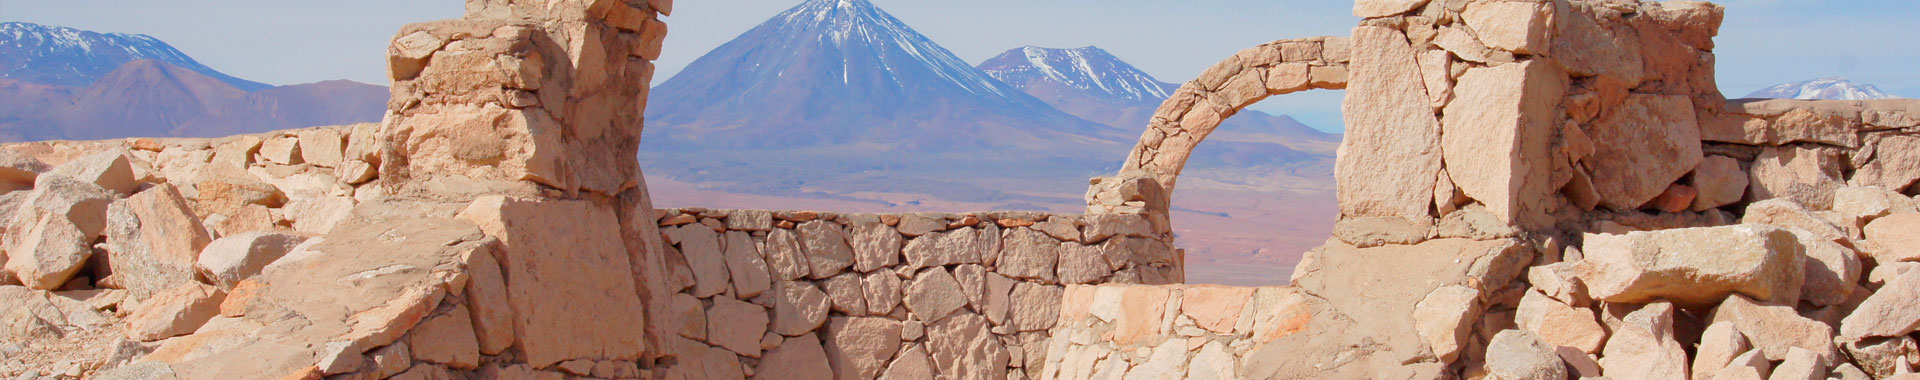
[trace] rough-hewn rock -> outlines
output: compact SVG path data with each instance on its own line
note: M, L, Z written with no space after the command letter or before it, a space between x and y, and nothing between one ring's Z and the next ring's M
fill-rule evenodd
M759 248L748 233L743 231L730 231L725 234L725 245L724 252L728 276L737 297L745 299L757 296L769 288L771 276Z
M1840 325L1840 336L1850 340L1856 340L1868 337L1891 337L1910 333L1920 328L1920 313L1913 312L1920 309L1920 270L1910 270L1891 278L1875 293L1859 305Z
M457 306L447 313L427 318L417 325L407 341L412 357L416 360L444 365L451 368L470 369L477 367L480 357L479 347L469 310L465 307Z
M1467 196L1480 201L1501 221L1514 224L1524 216L1536 224L1546 213L1544 202L1555 189L1545 179L1552 168L1548 163L1548 145L1559 123L1554 106L1564 95L1566 85L1550 64L1529 62L1466 70L1455 89L1456 99L1447 105L1442 122L1448 127L1441 141L1447 173ZM1488 17L1513 17L1506 9L1526 9L1524 16L1540 6L1532 3L1475 3L1467 9L1470 16L1477 9L1490 9ZM1524 17L1511 22L1526 22Z
M132 292L136 298L144 298L152 293L195 280L194 265L201 251L211 240L206 229L174 186L170 184L160 184L113 204L108 209L107 250L111 257L108 261L117 283Z
M642 309L625 244L619 241L618 220L612 210L585 201L523 200L492 196L476 200L460 213L459 218L480 226L482 231L499 240L503 248L499 256L507 285L508 301L514 311L514 328L529 363L542 368L567 359L590 357L637 360L644 349L641 332L646 326L643 314L631 312ZM551 255L551 247L570 247L567 255Z
M1027 282L1019 282L1013 286L1010 298L1012 305L1010 313L1011 325L1018 331L1044 331L1052 328L1058 318L1063 291L1060 287L1043 285Z
M1500 379L1517 379L1554 380L1567 378L1567 369L1550 345L1543 342L1532 333L1522 330L1507 330L1499 332L1488 344L1486 357L1488 370Z
M985 253L975 229L970 227L950 231L926 234L915 238L908 242L903 249L907 265L912 268L918 268L931 266L976 263L982 263ZM906 224L906 218L901 222Z
M293 248L306 240L303 236L275 233L250 232L224 237L209 243L199 255L195 265L196 270L223 290L231 290L237 283L258 273L268 265L289 253Z
M704 328L706 340L714 345L746 357L760 357L761 352L760 342L768 327L768 311L760 306L726 297L714 297L712 306L705 313L707 324Z
M1870 252L1879 262L1911 262L1920 261L1920 233L1914 233L1920 230L1920 213L1894 215L1877 219L1865 226L1862 233L1875 248Z
M801 281L782 281L774 286L774 312L772 320L772 331L790 337L799 336L817 328L825 322L830 306L829 296L812 283Z
M226 294L219 289L202 284L193 283L183 285L156 293L153 297L143 302L140 308L127 318L126 332L129 338L141 341L153 341L192 333L219 314L219 306Z
M855 260L854 270L864 273L870 273L878 269L895 265L899 262L903 245L901 235L892 228L883 224L873 223L858 223L853 225L852 248L855 255Z
M106 229L107 210L113 197L111 192L95 184L57 175L43 175L36 178L35 187L21 203L7 229L8 234L0 238L7 260L4 267L28 287L36 289L55 289L65 284L93 254L91 245Z
M852 266L855 260L853 249L848 243L845 232L839 224L826 221L816 220L800 224L797 229L808 262L811 279L822 279L830 277Z
M1436 289L1415 305L1412 311L1416 330L1442 362L1451 362L1458 357L1473 324L1478 319L1480 308L1478 290L1464 286L1447 286Z
M1632 94L1626 97L1624 103L1600 119L1590 131L1596 147L1594 155L1586 162L1590 169L1603 206L1616 210L1633 210L1645 204L1696 167L1703 159L1699 133L1691 100L1684 96Z
M1392 216L1413 221L1427 219L1436 175L1441 168L1439 121L1434 116L1414 52L1402 32L1382 27L1363 26L1354 29L1351 77L1343 107L1348 129L1340 150L1349 153L1336 162L1335 173L1339 186L1338 198L1343 217Z
M1802 317L1790 306L1759 302L1741 295L1733 295L1716 307L1708 318L1710 323L1731 322L1742 335L1769 360L1784 360L1792 347L1814 351L1826 358L1837 358L1837 351L1834 350L1832 328L1823 323Z
M1062 251L1062 244L1044 233L1024 228L1009 231L997 261L998 267L997 272L1014 278L1039 280L1053 282L1056 278L1055 268Z
M125 151L110 151L80 157L54 168L42 175L47 176L60 176L94 184L123 196L134 194L139 186Z
M1875 159L1860 165L1852 178L1856 185L1876 186L1896 191L1905 191L1920 180L1920 136L1912 135L1890 135L1881 139L1875 146Z
M828 360L836 379L871 380L880 375L901 344L902 322L884 318L849 317L836 317L828 324L825 343Z
M762 358L758 366L754 367L754 379L787 380L831 379L834 373L826 353L822 347L820 339L813 333L805 334L785 339L781 345L767 352Z
M1504 50L1518 54L1532 54L1547 52L1551 30L1547 26L1553 15L1551 5L1533 2L1497 1L1469 3L1460 15L1467 24L1487 46Z
M979 315L970 313L960 313L927 325L927 346L933 362L940 373L956 380L982 380L1006 378L1006 368L1011 359L1010 354L997 338L988 331L987 321Z
M917 274L907 288L904 298L905 306L921 320L931 323L943 319L954 311L966 305L968 301L964 295L958 282L945 268L936 267L923 270Z
M678 235L672 238L680 243L680 249L693 273L695 281L694 295L698 297L709 297L726 291L729 286L730 272L726 266L727 260L725 252L720 245L720 236L705 226L689 225L676 228L670 233Z
M1692 180L1693 187L1698 191L1698 196L1693 199L1692 211L1704 211L1732 204L1741 200L1746 193L1749 181L1747 172L1743 169L1738 161L1728 157L1715 155L1706 157L1694 170Z
M1586 259L1576 269L1577 275L1587 286L1594 298L1611 302L1640 303L1660 298L1688 305L1709 305L1732 293L1739 293L1762 299L1790 302L1798 300L1804 280L1804 258L1802 249L1793 234L1783 229L1759 225L1738 225L1724 227L1694 228L1610 235L1587 234L1583 250Z
M1831 209L1834 192L1846 184L1840 174L1842 167L1839 155L1826 150L1798 147L1770 147L1763 150L1755 160L1750 171L1751 191L1755 199L1783 198L1792 200L1815 210Z

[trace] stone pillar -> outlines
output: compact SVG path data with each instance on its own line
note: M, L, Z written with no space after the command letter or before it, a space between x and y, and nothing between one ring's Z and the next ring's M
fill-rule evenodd
M377 167L375 190L390 198L468 203L458 218L473 223L500 241L499 259L515 314L515 343L532 365L545 366L568 360L646 360L663 355L661 327L670 324L658 305L670 297L660 236L636 157L648 92L667 26L659 18L671 11L671 0L469 0L464 18L409 25L402 29L388 49L393 96L377 141L349 151L349 156ZM592 236L592 240L566 242L568 236Z

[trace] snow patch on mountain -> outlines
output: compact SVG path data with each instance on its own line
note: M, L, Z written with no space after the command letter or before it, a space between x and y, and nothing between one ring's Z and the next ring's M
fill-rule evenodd
M1815 100L1865 100L1898 98L1898 97L1887 94L1870 84L1852 82L1840 77L1828 77L1804 81L1781 84L1748 94L1746 98L1769 98Z
M1074 87L1102 97L1118 100L1143 101L1155 101L1168 98L1176 86L1162 82L1100 48L1092 46L1074 49L1062 49L1027 46L1006 52L981 64L978 68L1001 81L1014 84L1029 83L1042 78Z
M79 87L85 87L128 62L143 60L155 60L204 74L244 90L251 91L271 87L265 84L232 77L204 65L159 39L144 34L101 33L71 28L20 22L0 22L0 78L13 79L29 82Z

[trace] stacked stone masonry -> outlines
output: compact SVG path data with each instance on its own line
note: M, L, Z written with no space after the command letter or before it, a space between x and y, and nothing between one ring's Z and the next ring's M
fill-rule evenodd
M1157 113L1118 174L1089 181L1088 213L845 214L802 211L653 209L635 155L649 83L672 5L667 0L472 0L463 19L407 25L388 48L394 99L384 122L217 138L0 144L0 377L132 379L270 378L331 379L1234 379L1915 379L1920 346L1920 101L1725 100L1715 89L1713 43L1724 10L1710 3L1559 0L1356 0L1353 36L1283 40L1239 52L1185 85ZM1327 244L1305 254L1289 287L1184 286L1184 254L1175 248L1168 203L1186 157L1224 119L1269 96L1313 89L1346 89L1347 132L1336 167L1341 215Z
M1713 84L1713 41L1724 11L1716 4L1690 2L1360 0L1354 12L1364 20L1347 41L1347 131L1336 168L1341 215L1327 244L1307 253L1288 288L1242 288L1099 286L1069 289L1047 363L1047 378L1498 378L1502 379L1909 378L1919 356L1913 283L1905 280L1916 262L1920 151L1909 146L1920 133L1920 101L1724 100ZM1120 198L1155 207L1169 200L1178 164L1141 174L1131 162L1117 177L1098 179L1088 195L1091 213ZM1136 152L1160 146L1157 119ZM1205 326L1238 310L1236 325ZM1258 321L1289 321L1265 329ZM1197 295L1205 306L1189 310Z
M1038 378L1045 347L1058 316L1064 286L1103 283L1170 284L1183 282L1182 255L1141 215L1069 215L1016 212L956 214L863 214L687 209L662 211L659 222L669 244L670 288L679 289L669 310L678 320L671 346L684 358L668 371L668 378L736 378L741 377L894 379L939 377L955 379Z

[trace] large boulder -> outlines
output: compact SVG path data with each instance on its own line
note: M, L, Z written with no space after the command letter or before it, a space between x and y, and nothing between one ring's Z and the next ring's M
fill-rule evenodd
M1843 338L1850 340L1858 340L1869 337L1895 337L1911 333L1920 328L1920 306L1920 270L1909 270L1886 280L1885 285L1859 305L1840 325L1840 333Z
M151 298L143 302L138 310L128 316L126 331L129 338L141 341L153 341L192 333L219 314L219 307L226 295L224 291L204 284L190 283L157 293Z
M144 298L152 293L196 280L195 265L203 248L212 240L201 219L195 215L187 201L172 184L161 183L110 206L106 240L114 282L137 298Z
M1815 210L1826 210L1832 207L1835 192L1845 184L1841 173L1843 166L1839 153L1822 149L1795 147L1771 147L1763 149L1754 162L1750 172L1752 196L1756 199L1786 198L1795 201Z
M1803 317L1797 313L1790 303L1771 303L1759 301L1740 295L1733 295L1716 307L1707 318L1709 324L1730 323L1759 351L1769 360L1785 360L1792 348L1806 349L1817 353L1831 362L1839 356L1833 345L1832 328L1824 323Z
M241 281L257 274L268 265L284 256L308 238L299 235L259 232L248 232L219 239L207 244L205 249L199 254L195 267L201 274L223 290L230 290Z
M1411 221L1428 219L1437 175L1442 166L1439 120L1435 117L1414 51L1403 32L1385 27L1363 26L1354 29L1352 40L1351 74L1343 109L1348 129L1334 171L1339 187L1338 200L1343 217L1397 217ZM1369 1L1356 4L1357 11Z
M124 151L109 151L81 157L56 167L43 175L62 176L94 184L123 196L134 193L139 185L135 177L129 159Z
M1793 233L1776 227L1757 225L1730 226L1634 232L1622 235L1587 234L1582 251L1586 257L1575 269L1577 277L1585 283L1594 298L1611 302L1643 303L1658 299L1667 299L1683 305L1710 305L1733 293L1745 294L1760 299L1788 302L1798 301L1804 279L1804 252Z
M1685 96L1633 94L1626 97L1624 103L1598 119L1590 134L1597 150L1586 162L1592 170L1592 177L1602 205L1615 210L1634 210L1661 194L1672 184L1693 170L1704 159L1692 101Z
M1885 263L1904 261L1920 261L1920 213L1908 213L1879 218L1868 224L1863 230L1864 236L1874 247L1870 253L1879 261Z
M77 273L93 254L92 245L105 230L107 210L114 196L112 192L95 184L57 175L44 175L37 178L35 188L20 205L0 242L7 253L5 267L27 286L36 289L54 289L63 285Z

